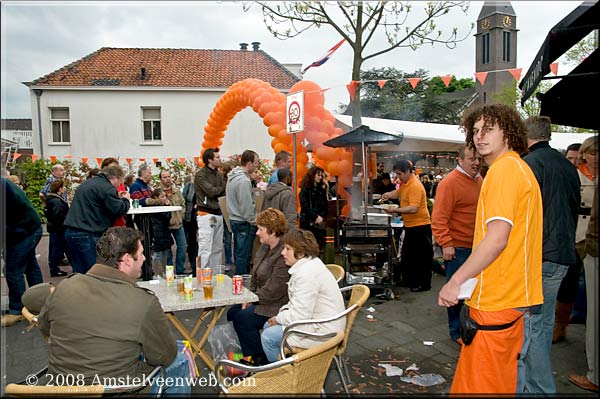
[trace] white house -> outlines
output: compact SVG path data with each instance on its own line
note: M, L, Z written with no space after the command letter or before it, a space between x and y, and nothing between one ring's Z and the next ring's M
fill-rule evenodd
M256 78L267 82L285 94L299 79L299 65L292 64L287 68L258 48L260 43L254 42L252 51L242 42L240 50L159 49L147 48L102 48L87 56L33 81L24 83L30 89L34 147L36 153L46 158L54 154L59 160L69 155L76 161L83 156L92 159L99 157L144 158L148 161L155 156L163 160L168 157L190 159L199 155L204 133L203 129L215 104L232 83L249 78ZM270 136L260 117L249 107L235 117L228 126L221 149L222 156L240 153L247 149L254 149L263 159L273 159Z

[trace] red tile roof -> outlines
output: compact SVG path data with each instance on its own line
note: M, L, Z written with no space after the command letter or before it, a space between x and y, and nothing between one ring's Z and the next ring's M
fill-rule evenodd
M262 50L226 50L180 49L126 48L115 48L103 47L95 52L40 78L25 84L39 86L108 86L183 87L226 88L238 81L248 78L260 79L269 83L277 89L290 89L299 79L293 74ZM142 80L142 68L145 68L146 77Z

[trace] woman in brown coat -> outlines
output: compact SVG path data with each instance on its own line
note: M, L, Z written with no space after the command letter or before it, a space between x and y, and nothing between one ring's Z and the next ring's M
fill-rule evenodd
M290 277L287 266L281 254L283 249L282 236L288 231L288 223L286 217L280 210L268 208L257 215L256 219L257 229L257 234L262 244L256 253L252 272L251 289L258 297L259 301L255 303L247 303L240 305L235 305L227 312L227 319L232 322L237 333L244 356L252 356L253 363L258 365L267 363L266 357L262 349L260 331L267 320L271 317L276 315L281 307L288 302L288 288L287 283Z

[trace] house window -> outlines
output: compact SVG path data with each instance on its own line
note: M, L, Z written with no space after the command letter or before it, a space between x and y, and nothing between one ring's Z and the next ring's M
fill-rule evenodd
M70 143L70 127L69 112L69 108L50 108L50 118L52 130L52 143Z
M503 61L506 62L510 62L510 32L504 31L503 34Z
M162 136L161 133L161 109L158 107L142 107L143 140L146 142L161 141Z
M489 33L486 33L482 35L482 64L486 64L490 62L490 42Z

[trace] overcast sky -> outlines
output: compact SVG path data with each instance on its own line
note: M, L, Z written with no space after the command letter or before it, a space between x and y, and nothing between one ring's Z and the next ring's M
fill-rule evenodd
M319 58L341 38L328 26L306 32L296 38L283 41L273 38L264 26L262 14L256 5L245 14L240 2L82 2L2 1L1 24L2 118L31 118L31 112L28 88L21 83L31 81L79 59L103 47L186 48L207 49L238 49L240 42L261 42L261 49L282 63L300 63L306 65ZM451 51L442 45L428 46L415 51L408 49L399 49L363 64L363 69L390 66L408 72L421 68L429 70L432 76L452 74L459 78L473 77L475 63L473 30L467 39ZM518 40L517 67L522 67L524 75L550 29L565 16L579 5L580 1L513 1L512 5L517 16ZM320 67L311 69L304 75L304 79L316 81L322 88L331 88L326 94L326 107L333 110L339 102L347 102L348 96L345 86L351 79L352 52L347 44L341 47L329 61ZM467 33L480 12L483 2L471 2L467 15L458 10L453 11L437 23L443 28L459 27L459 32ZM426 2L412 2L416 13L425 6ZM372 47L367 49L368 54L383 47L374 42ZM561 64L559 74L568 69Z

